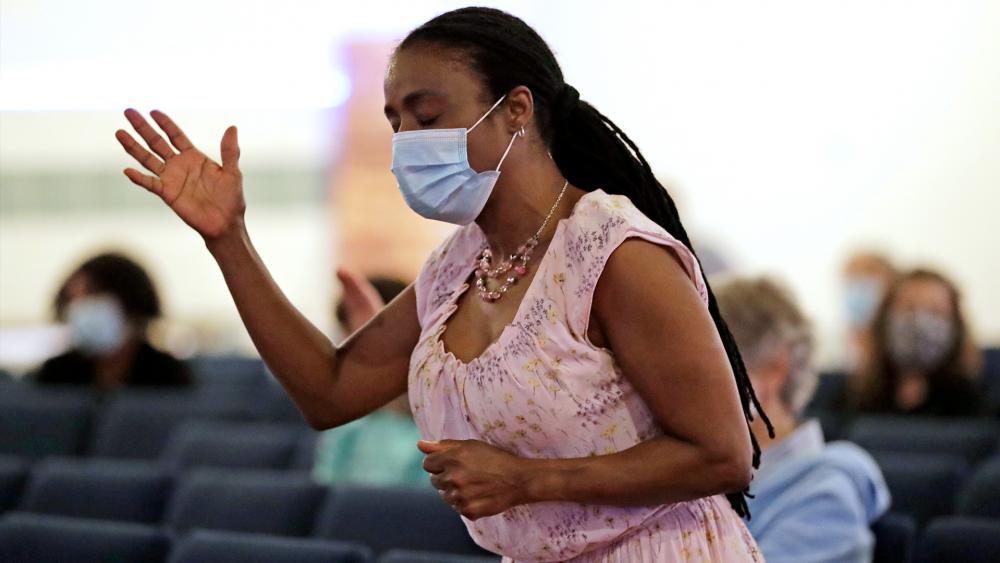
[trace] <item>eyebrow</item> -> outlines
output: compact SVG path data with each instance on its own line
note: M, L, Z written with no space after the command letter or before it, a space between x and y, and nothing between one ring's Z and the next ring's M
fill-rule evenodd
M429 89L420 89L407 94L403 99L401 104L405 107L409 107L415 105L424 98L432 96L437 96L442 97L446 95L439 90ZM384 112L387 116L391 112L396 111L387 103L384 108Z

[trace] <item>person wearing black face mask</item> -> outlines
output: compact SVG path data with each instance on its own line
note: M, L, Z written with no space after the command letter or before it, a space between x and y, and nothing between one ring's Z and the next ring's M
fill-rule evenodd
M978 387L978 353L972 341L961 309L960 296L956 286L942 274L930 270L918 269L902 275L890 289L875 315L872 326L874 345L867 369L859 374L858 389L854 402L859 411L866 412L936 416L973 416L985 413L985 400Z

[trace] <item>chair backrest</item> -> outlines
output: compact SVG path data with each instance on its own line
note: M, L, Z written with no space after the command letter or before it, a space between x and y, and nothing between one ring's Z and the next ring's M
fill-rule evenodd
M875 547L872 563L905 563L911 561L916 535L916 522L911 516L890 512L882 516L879 520L872 524L871 529L875 538Z
M173 430L185 421L200 419L250 419L249 404L245 398L233 397L228 400L207 400L201 395L187 391L143 391L125 391L113 397L100 418L92 447L93 456L139 459L156 459L161 456Z
M42 457L50 455L78 455L83 453L95 408L93 398L88 394L59 391L48 392L41 390L26 391L21 389L8 393L7 387L20 388L22 384L5 385L4 393L0 393L0 453L31 457Z
M327 490L312 482L307 475L280 471L229 470L202 468L193 470L181 478L168 505L166 525L175 531L184 532L194 528L201 528L292 536L305 536L311 531L318 510Z
M439 495L429 486L425 489L348 486L339 486L331 491L317 521L315 535L325 538L360 542L370 546L377 554L393 548L408 549L464 554L483 554L482 550L471 539L459 515L440 499Z
M291 463L290 468L305 471L310 471L314 468L319 437L321 433L306 427L299 435Z
M186 421L173 430L161 460L168 466L175 469L184 469L196 467L219 467L257 469L284 469L289 467L302 428L296 425L245 422L208 421Z
M22 496L29 472L29 464L27 460L18 456L0 455L0 514L15 507Z
M138 523L157 523L161 520L164 508L172 483L167 473L157 465L132 461L51 458L37 464L32 470L30 480L19 508L20 511L74 517L126 521Z
M279 537L260 534L250 534L209 530L197 530L186 535L176 542L170 555L169 563L371 563L372 559L371 550L364 545L313 539Z
M962 456L972 464L991 454L995 446L1000 427L996 421L980 418L969 419L893 416L862 416L855 420L849 429L848 438L871 452L906 452L932 454L948 454Z
M449 554L445 553L395 549L387 552L377 559L377 563L499 563L502 557L496 556L482 556Z
M983 350L983 364L982 381L990 403L994 410L1000 411L1000 347L990 347Z
M999 454L976 468L972 476L959 493L956 512L960 515L972 517L991 518L1000 520L1000 456Z
M932 518L952 513L958 488L968 475L968 466L964 459L955 456L906 453L887 453L875 452L874 456L882 471L892 496L892 508L894 512L907 514L913 517L920 528Z
M923 533L915 559L917 563L996 563L1000 554L1000 521L959 517L950 517L934 520Z
M70 562L77 563L157 563L165 561L169 546L169 540L164 532L153 527L138 524L78 519L46 515L12 512L0 517L0 561L8 563Z

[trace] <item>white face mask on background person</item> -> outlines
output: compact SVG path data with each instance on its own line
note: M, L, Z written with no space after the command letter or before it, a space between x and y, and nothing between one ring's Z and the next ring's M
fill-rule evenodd
M101 355L114 351L124 343L126 335L126 320L124 312L118 300L111 296L101 295L83 297L70 303L66 310L66 317L73 346L88 355Z
M518 135L523 135L523 129L513 135L495 170L477 173L468 163L467 134L477 127L505 98L505 94L478 120L469 128L418 130L394 133L392 141L393 156L391 169L398 182L399 188L407 204L413 211L426 218L461 225L467 225L476 219L488 200L500 173L500 168Z
M944 359L951 347L956 336L954 323L949 319L928 311L891 312L888 321L887 343L891 361L901 370L928 371L937 368Z
M844 302L849 326L853 329L861 329L868 325L881 301L883 294L883 285L878 279L870 277L854 277L847 282L844 289Z

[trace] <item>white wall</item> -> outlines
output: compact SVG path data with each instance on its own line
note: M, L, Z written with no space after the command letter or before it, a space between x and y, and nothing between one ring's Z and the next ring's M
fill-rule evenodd
M689 224L728 251L746 272L773 272L789 280L825 335L824 358L836 356L839 319L837 275L844 255L853 245L875 243L905 263L931 263L946 269L964 286L976 331L985 341L1000 342L1000 265L993 224L1000 209L1000 59L1000 2L911 2L601 2L490 2L524 17L556 50L568 79L589 100L628 131L660 173L679 189ZM109 135L123 123L117 110L125 105L173 109L198 143L215 152L223 126L238 122L244 146L243 162L303 168L322 167L334 150L335 124L320 108L337 105L348 92L336 46L357 37L401 38L407 29L460 2L172 2L169 9L119 0L91 2L0 0L0 169L122 168L127 161ZM221 282L198 241L164 213L141 218L104 216L68 222L59 217L4 219L0 231L0 323L22 322L41 312L51 289L50 279L74 253L108 237L126 236L156 266L172 309L182 316L195 311L233 315ZM317 296L326 282L332 258L323 250L329 228L322 214L301 210L269 214L258 222L258 239L274 248L269 264L291 295L313 317L325 315L329 295ZM182 260L196 269L184 274L175 263Z

